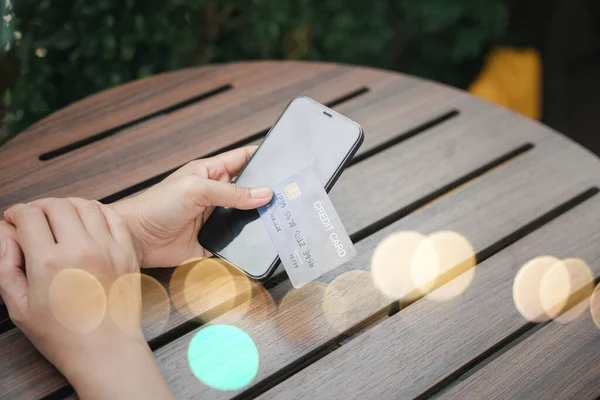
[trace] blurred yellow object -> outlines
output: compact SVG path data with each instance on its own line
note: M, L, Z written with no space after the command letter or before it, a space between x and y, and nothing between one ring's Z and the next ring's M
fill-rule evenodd
M469 91L474 95L522 114L536 120L540 120L541 112L541 85L542 71L541 58L538 52L533 49L499 48L494 50L488 55L485 65L477 79L471 84Z

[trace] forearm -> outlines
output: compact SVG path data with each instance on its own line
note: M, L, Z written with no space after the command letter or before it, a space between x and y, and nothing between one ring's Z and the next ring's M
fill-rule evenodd
M149 347L145 342L137 341L123 343L116 343L112 349L100 351L95 355L70 362L64 373L82 400L127 399L174 399L166 383Z

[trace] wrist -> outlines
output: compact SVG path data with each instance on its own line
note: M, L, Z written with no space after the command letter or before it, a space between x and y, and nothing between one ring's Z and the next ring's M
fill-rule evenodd
M137 208L132 199L134 198L129 198L110 204L110 205L124 220L130 233L134 248L140 267L145 267L145 247L141 239L137 217Z
M170 394L156 363L152 352L145 340L133 339L116 340L108 346L81 352L66 365L63 372L81 399L96 399L169 398Z
M130 362L129 354L136 353L142 354L145 350L150 351L146 342L142 339L129 337L125 334L113 335L100 335L95 337L93 334L81 340L74 340L68 348L64 348L57 360L56 365L58 368L74 387L83 384L89 379L94 377L99 378L107 372L107 365L113 363L112 370L117 364L120 368L124 362Z

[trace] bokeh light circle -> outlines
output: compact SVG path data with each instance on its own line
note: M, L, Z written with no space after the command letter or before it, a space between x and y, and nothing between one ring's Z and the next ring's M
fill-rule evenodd
M222 263L215 259L205 259L196 263L186 276L184 284L184 295L188 308L194 316L198 317L203 321L208 321L224 312L233 308L235 301L235 283L233 277L226 266Z
M250 298L243 303L237 306L226 315L224 322L230 324L234 324L238 326L248 323L247 320L253 321L251 323L263 323L276 317L277 313L277 306L269 291L259 284L253 284L249 294Z
M95 276L88 272L81 269L69 268L58 272L51 282L49 289L49 306L55 318L68 330L78 333L89 333L96 329L105 317L107 306L107 297L103 286Z
M185 280L188 274L199 260L188 263L182 264L180 266L176 267L171 276L169 283L169 292L172 304L179 314L186 319L192 319L192 314L187 305L184 288Z
M147 336L154 336L162 331L167 324L170 316L171 304L165 288L155 279L145 274L135 273L130 273L121 276L111 286L108 296L108 308L113 321L125 332L131 335L137 335L141 324Z
M226 265L234 281L234 291L229 293L234 297L234 305L236 312L240 315L247 312L250 307L253 296L258 296L261 287L263 286L252 280L244 273L240 270L228 264Z
M319 333L326 329L331 329L328 321L323 312L322 308L323 300L327 287L324 283L313 281L299 288L293 288L284 296L279 305L277 317L277 322L278 326L284 335L291 341L304 341L312 339Z
M420 243L411 261L411 277L416 288L424 295L428 295L428 299L439 301L446 301L461 295L469 286L474 278L476 261L475 252L472 245L464 236L452 231L441 231L432 234Z
M199 318L202 322L207 322L239 305L246 308L252 295L252 289L255 284L243 273L223 260L215 258L205 258L197 261L179 266L174 272L170 281L171 300L178 311L185 319Z
M188 348L188 362L191 370L195 377L206 385L219 390L236 390L242 388L252 382L258 372L259 362L259 354L256 346L251 337L239 328L229 325L214 325L201 329L192 339Z
M533 259L524 264L517 273L513 283L513 300L516 307L520 314L527 320L531 322L544 322L550 319L540 301L540 296L541 282L547 272L555 266L562 264L562 261L552 256L541 256Z
M407 231L403 231L392 234L380 242L375 249L371 261L371 273L374 284L384 295L394 300L400 299L406 301L410 301L420 297L421 293L417 290L411 277L411 263L415 252L420 245L425 241L426 237L418 232Z
M566 323L570 322L585 312L589 304L589 299L594 289L594 279L592 271L589 267L583 260L575 258L571 258L563 260L549 269L545 274L540 283L540 301L545 312L549 317L554 319L559 322Z
M355 270L344 273L335 279L332 283L327 286L324 296L323 303L323 311L327 319L337 332L343 332L363 321L377 312L383 309L390 304L390 300L379 291L374 285L369 272L360 270Z
M186 319L197 319L203 322L207 322L234 309L237 317L241 317L247 311L250 306L254 290L259 285L242 272L225 261L217 258L201 258L180 266L176 268L170 279L169 288L171 300L176 310Z

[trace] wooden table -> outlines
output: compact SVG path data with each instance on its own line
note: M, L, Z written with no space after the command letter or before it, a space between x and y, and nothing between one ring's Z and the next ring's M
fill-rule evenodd
M600 273L600 195L600 164L595 156L547 127L448 87L387 71L320 63L282 62L249 62L189 69L127 84L87 98L41 121L0 149L0 211L12 204L48 196L78 196L113 202L146 188L186 162L260 140L289 100L299 94L310 96L361 123L366 133L365 143L330 195L358 250L357 258L297 292L281 272L263 287L255 285L249 303L212 316L208 324L231 324L242 329L253 338L261 357L258 373L250 385L235 391L218 391L198 382L188 367L187 350L192 336L203 327L172 308L149 316L145 331L168 382L178 399L270 398L400 398L436 396L454 398L594 398L600 394L600 333L588 310L567 325L554 320L535 324L522 317L513 303L513 280L524 263L542 255L586 260L596 278ZM443 230L459 233L470 242L478 258L474 279L463 294L442 302L428 298L413 301L382 299L369 274L373 251L384 238L399 231L416 231L426 236ZM73 397L72 390L54 368L39 355L25 337L7 321L3 310L0 337L0 398ZM150 271L168 290L173 268ZM151 323L165 317L171 315L166 327Z

